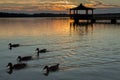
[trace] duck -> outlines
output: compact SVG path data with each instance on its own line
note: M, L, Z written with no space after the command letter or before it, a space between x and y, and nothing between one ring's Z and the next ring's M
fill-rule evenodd
M18 62L31 60L33 59L32 56L23 56L25 57L18 56L17 59Z
M39 53L46 53L47 51L47 49L41 49L41 50L38 48L36 48L36 51Z
M10 75L13 71L13 69L18 70L22 69L28 66L27 65L26 63L18 63L13 65L10 61L7 66L9 70L8 72Z
M8 46L9 44L9 49L13 49L11 48L15 47L13 48L18 47L21 45L19 44L15 44L9 43Z
M45 75L48 75L50 71L51 72L54 72L58 70L59 70L59 63L58 63L55 65L49 66L48 68L47 64L43 69L44 71L46 68L46 72Z
M47 49L41 49L41 50L38 48L37 47L35 51L37 51L37 56L39 56L39 53L46 53L47 51Z

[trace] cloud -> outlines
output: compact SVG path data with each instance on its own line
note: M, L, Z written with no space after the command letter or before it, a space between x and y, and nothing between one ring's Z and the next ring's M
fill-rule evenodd
M87 0L88 3L84 4L87 6L98 8L105 8L116 7L120 7L119 5L116 5L105 3L99 0Z
M25 2L25 0L23 0L20 2L16 2L11 0L11 1L1 3L0 1L0 4L1 10L19 10L23 11L21 10L28 11L33 11L48 10L54 10L58 11L62 10L66 10L70 8L75 7L75 6L76 5L71 2L66 0L56 1L38 1L32 0L32 2L30 1L31 2L27 1L29 2Z
M40 12L38 11L45 11L50 10L59 11L63 11L77 6L80 2L80 1L82 2L83 1L86 6L97 8L101 8L112 7L118 7L118 5L114 5L110 4L107 3L107 4L102 1L96 0L85 0L87 1L83 0L82 0L78 1L80 0L73 0L75 1L71 0L28 0L30 1L24 0L18 0L20 1L16 0L0 0L0 10L2 11L6 10L5 11L9 10L10 11L14 11L12 10L17 11L28 11L32 12L36 11Z

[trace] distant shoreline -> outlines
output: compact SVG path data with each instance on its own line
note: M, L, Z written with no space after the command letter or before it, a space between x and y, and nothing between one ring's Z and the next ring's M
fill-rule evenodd
M7 18L11 17L9 18L16 17L69 17L69 14L61 14L47 13L40 13L34 14L20 13L8 13L0 12L0 18Z
M10 13L0 12L0 18L18 18L16 17L20 18L24 18L25 16L25 18L34 17L70 17L70 15L68 14L61 14L47 13L40 13L34 14L20 13ZM112 15L110 16L115 15L120 15L120 13L106 13L103 15ZM98 15L97 16L101 14L94 14L95 16Z

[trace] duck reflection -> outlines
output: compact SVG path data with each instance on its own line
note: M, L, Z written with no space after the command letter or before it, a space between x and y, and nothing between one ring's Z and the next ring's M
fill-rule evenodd
M76 33L80 35L85 34L92 33L93 31L93 24L91 23L81 22L77 23L79 22L70 22L70 34Z
M5 71L9 74L12 74L13 72L12 68L11 70L9 70Z

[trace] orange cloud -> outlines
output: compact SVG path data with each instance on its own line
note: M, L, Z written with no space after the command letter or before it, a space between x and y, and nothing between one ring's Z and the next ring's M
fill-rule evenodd
M88 3L84 4L87 6L97 8L105 8L116 7L120 7L120 6L111 4L105 4L104 2L97 0L88 0Z
M42 10L58 10L58 11L62 10L66 10L70 8L75 7L75 5L71 2L66 1L68 0L60 1L44 1L40 2L33 0L29 2L30 1L26 2L27 1L23 0L19 2L13 1L9 1L5 2L7 1L5 0L2 4L0 0L0 9L3 10L20 10L31 11L35 11L39 10L37 11Z

